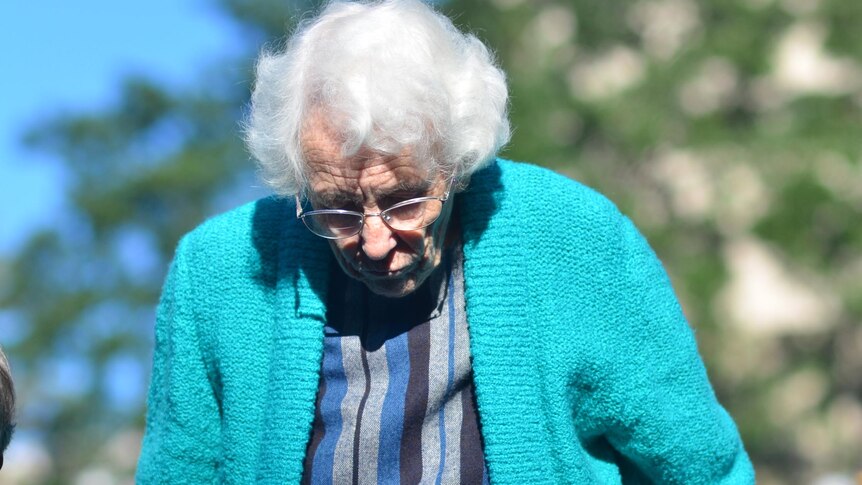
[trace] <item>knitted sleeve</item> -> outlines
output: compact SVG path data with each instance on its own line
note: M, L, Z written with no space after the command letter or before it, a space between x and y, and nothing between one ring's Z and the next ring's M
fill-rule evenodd
M656 483L715 484L754 484L754 472L732 419L717 401L699 355L693 333L685 319L663 267L643 237L627 218L621 218L620 223L623 236L624 278L621 289L626 303L620 327L626 342L621 350L626 356L617 374L616 392L621 398L615 405L616 422L607 437L613 447L622 454L621 471L624 483L648 480Z
M217 481L217 469L220 452L220 425L218 404L207 371L197 328L200 319L196 317L196 309L201 303L195 294L195 287L190 278L191 267L187 237L180 244L166 280L156 316L154 361L148 399L147 423L136 478L137 483L194 484L212 483Z

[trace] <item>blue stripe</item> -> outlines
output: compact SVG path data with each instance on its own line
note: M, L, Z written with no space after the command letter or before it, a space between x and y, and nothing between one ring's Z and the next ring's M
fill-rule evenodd
M323 376L326 382L325 393L321 402L321 407L320 411L323 423L325 423L324 438L320 443L313 459L311 483L332 483L335 448L342 430L341 404L347 392L347 380L342 362L341 337L325 337L324 341Z
M444 396L444 401L440 408L439 417L440 449L440 466L436 480L436 484L440 485L445 467L446 445L445 422L444 409L445 411L445 404L448 400L451 393L454 381L454 368L455 326L454 271L450 271L447 284L448 306L448 318L449 334L448 372L446 392Z
M408 348L408 333L404 332L396 337L388 340L384 343L386 354L389 377L388 387L384 400L381 415L377 475L378 483L398 483L400 479L400 445L402 437L404 421L404 406L410 370L410 362Z

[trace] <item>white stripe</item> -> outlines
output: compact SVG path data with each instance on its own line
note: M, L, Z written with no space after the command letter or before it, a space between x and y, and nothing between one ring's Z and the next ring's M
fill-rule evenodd
M333 463L333 483L342 484L351 483L353 474L353 448L356 425L356 412L365 389L365 380L360 353L361 349L358 337L352 336L341 336L342 360L347 382L347 389L346 394L341 404L341 411L342 423L341 432L335 448Z
M360 434L359 462L359 484L376 485L379 456L379 443L382 409L389 382L389 373L384 345L376 351L366 353L371 379L370 392L363 411Z
M462 274L460 270L460 251L456 251L457 255L452 268L453 288L449 289L453 293L455 308L454 373L454 383L445 410L446 432L446 466L443 477L442 483L457 483L460 479L460 445L461 429L463 425L463 396L462 387L468 382L471 367L470 360L469 337L465 313ZM448 314L448 300L447 302L447 316Z
M428 384L428 397L425 420L422 427L422 478L420 483L427 484L435 483L440 464L439 406L444 403L448 374L448 311L444 309L439 318L432 319L429 323L430 327L429 369Z
M462 420L462 393L458 392L449 398L445 405L446 461L441 483L446 484L451 484L458 483L460 479L460 435Z

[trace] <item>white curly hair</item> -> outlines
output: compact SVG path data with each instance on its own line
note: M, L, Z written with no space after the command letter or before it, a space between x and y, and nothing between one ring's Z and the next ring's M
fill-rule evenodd
M354 155L363 147L383 153L398 153L408 148L414 159L430 164L440 172L465 178L491 161L510 138L510 127L507 114L508 94L505 77L488 48L475 36L460 32L448 18L418 0L390 0L369 2L329 2L318 16L301 23L282 49L262 52L257 64L255 84L245 128L246 145L258 163L263 180L279 195L290 196L305 189L306 175L300 136L311 111L326 113L327 122L339 135L344 156Z

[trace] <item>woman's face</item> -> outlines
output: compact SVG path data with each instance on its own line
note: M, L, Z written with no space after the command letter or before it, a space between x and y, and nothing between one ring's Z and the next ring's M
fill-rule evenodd
M318 118L309 123L303 133L302 144L308 171L309 198L316 209L343 209L367 213L378 213L403 200L426 196L443 196L450 182L438 174L432 174L408 154L386 155L364 150L350 157L342 157L336 135ZM380 217L366 217L364 226L360 234L348 238L329 241L336 259L346 275L364 283L375 294L395 298L405 296L416 290L440 265L452 206L451 202L445 204L439 218L427 228L409 231L394 231L384 224Z

